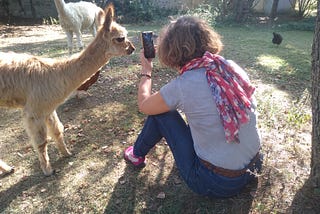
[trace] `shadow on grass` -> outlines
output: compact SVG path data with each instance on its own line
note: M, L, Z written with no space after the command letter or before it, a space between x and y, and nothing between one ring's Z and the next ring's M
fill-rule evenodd
M39 183L39 177L35 175L33 175L25 178L19 182L11 186L11 187L4 191L0 192L0 213L5 212L8 207L12 201L16 200L18 197L18 196L22 195L24 191L27 191L31 187Z
M18 182L14 184L9 188L5 190L0 192L0 213L8 211L19 211L14 208L9 209L10 205L13 201L17 200L23 203L24 199L38 194L42 192L45 196L48 186L52 183L59 183L59 178L61 174L57 173L51 176L44 176L40 168L39 162L35 162L32 166L33 170L32 174L29 176L23 176ZM62 169L67 163L66 159L61 157L57 162L53 163L53 167L59 165ZM48 189L48 193L51 195L56 195L58 188L51 188L53 189ZM11 178L8 176L18 176L14 173L1 178L0 179L5 178Z
M320 213L320 194L318 189L318 191L313 187L314 185L311 178L309 176L309 178L304 184L302 188L296 193L291 205L288 209L287 213L308 214L316 214Z
M138 175L139 171L134 171L131 167L127 166L125 169L123 174L115 186L110 199L104 211L104 213L135 213L134 211L136 208L136 199L140 193L138 184L137 186L135 182L143 182L146 180L143 178L138 178Z
M158 166L151 166L151 168L160 168L160 171L156 175L152 175L151 173L135 168L131 165L127 165L123 174L113 189L112 195L105 208L104 214L119 213L204 213L231 213L240 214L251 213L254 192L257 190L258 180L256 179L252 182L237 196L231 198L223 199L200 196L192 192L180 178L178 170L174 165L165 179L162 175L168 166L165 164L161 164ZM150 182L149 176L154 176L156 177L154 182ZM153 162L154 165L156 162L163 163L163 161L158 159Z

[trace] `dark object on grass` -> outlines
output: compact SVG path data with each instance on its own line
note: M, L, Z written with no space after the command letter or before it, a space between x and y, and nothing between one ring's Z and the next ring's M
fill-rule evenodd
M283 39L281 35L278 33L273 32L273 36L272 43L275 44L280 45Z

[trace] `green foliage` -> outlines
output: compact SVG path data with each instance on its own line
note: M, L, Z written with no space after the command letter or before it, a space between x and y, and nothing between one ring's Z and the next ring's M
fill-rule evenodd
M123 16L126 20L123 21L129 22L130 20L134 22L141 21L151 21L152 19L152 6L150 1L144 0L132 0L134 1L129 0L125 0L121 2L116 4L116 10L118 11L119 15L123 15Z
M295 104L294 107L288 111L287 117L288 123L289 125L293 125L297 127L299 127L307 123L311 120L311 114L308 114L303 111L300 110L302 109L296 108Z
M171 14L177 13L177 10L172 10L163 8L159 8L154 5L153 5L152 1L146 0L124 0L122 1L118 1L114 3L116 8L117 13L117 17L118 17L120 22L129 23L136 23L149 22L157 20L163 18L161 17L166 17Z
M219 15L217 11L209 4L202 4L200 5L194 9L191 9L186 12L186 15L189 15L201 18L201 19L206 20L209 24L213 26L215 23L216 17Z
M42 23L42 24L46 25L59 24L59 20L57 18L51 17L47 17L49 18L43 18Z
M228 4L229 3L225 0L205 0L204 3L193 9L191 9L186 12L187 15L192 15L200 17L205 20L212 25L216 25L217 23L222 21L225 22L234 23L234 15L231 7L232 3Z
M315 22L316 17L309 17L307 18L306 18L294 21L288 21L278 24L277 28L278 27L281 27L281 29L295 30L310 31L314 31L315 27L316 20Z
M296 0L296 5L294 5L292 4L293 7L296 6L296 15L300 18L304 18L310 15L310 14L313 9L316 9L317 1L315 0Z
M289 110L288 108L287 117L287 125L292 126L299 128L305 124L311 121L311 113L308 111L306 111L310 105L310 95L307 90L305 90L302 95L301 99L294 102L293 103L291 108Z
M263 126L267 129L274 129L279 123L281 116L279 116L279 112L281 112L281 107L279 107L276 103L272 94L274 94L274 90L272 90L264 92L263 98L262 96L257 96L258 106L257 110L261 116L260 115L260 120Z

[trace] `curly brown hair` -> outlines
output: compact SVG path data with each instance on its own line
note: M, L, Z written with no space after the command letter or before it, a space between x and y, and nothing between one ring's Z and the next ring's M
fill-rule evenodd
M218 54L222 50L223 46L221 39L221 36L217 33L204 21L195 17L187 16L183 16L175 21L171 22L168 26L164 27L160 34L159 39L159 44L157 50L158 56L161 63L171 68L179 69L192 59L202 57L205 52L208 51L214 54Z

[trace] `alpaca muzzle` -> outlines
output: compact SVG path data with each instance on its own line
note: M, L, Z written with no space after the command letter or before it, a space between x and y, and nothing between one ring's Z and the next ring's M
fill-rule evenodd
M128 55L132 54L135 50L135 49L134 45L130 42L128 42L128 46L126 50L127 55Z

